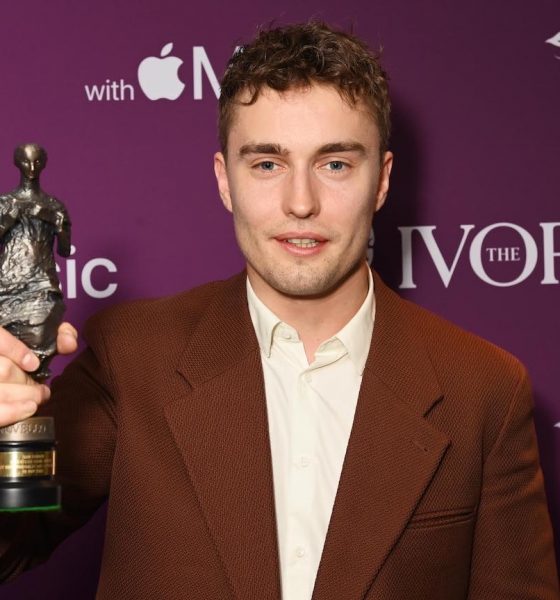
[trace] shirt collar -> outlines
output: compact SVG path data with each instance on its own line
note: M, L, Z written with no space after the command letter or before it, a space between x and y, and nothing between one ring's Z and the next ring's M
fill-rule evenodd
M251 286L248 276L246 280L248 305L251 319L254 327L258 342L261 349L267 357L270 357L273 339L274 329L282 322L258 297Z
M374 284L371 272L368 266L368 292L364 301L358 310L352 318L333 338L338 338L344 345L348 351L348 355L355 367L358 374L362 376L370 349L374 324L375 312L375 307Z
M375 311L374 285L371 271L368 266L368 292L364 301L350 321L336 334L319 346L318 352L327 341L336 338L342 342L346 349L349 357L355 367L358 374L362 375L369 352L374 323ZM266 356L270 357L276 327L283 322L257 297L247 277L246 281L248 305L251 318L259 345Z

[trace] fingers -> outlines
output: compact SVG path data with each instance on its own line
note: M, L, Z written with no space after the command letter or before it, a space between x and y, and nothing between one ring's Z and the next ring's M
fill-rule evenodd
M0 356L0 383L30 384L32 380L28 373L27 373L20 368L11 360L3 356Z
M10 360L25 371L31 372L36 370L39 366L39 360L32 351L31 351L20 341L3 328L0 328L0 355Z
M30 417L37 411L39 405L50 398L50 391L47 386L36 382L31 378L30 374L39 368L40 361L32 351L24 344L0 326L0 428ZM67 326L63 337L68 341L63 346L65 350L74 348L76 344L76 336L74 328Z
M42 384L24 385L9 383L5 383L0 386L0 427L12 424L32 416L37 410L39 405L46 401L50 396L50 391L48 387Z
M50 398L50 389L45 385L36 383L29 374L19 367L11 360L4 356L0 356L0 427L6 426L31 416L37 411L38 406Z
M69 354L76 351L78 344L78 335L77 331L70 323L64 322L58 327L57 346L57 351L61 354Z
M38 369L40 362L36 355L20 341L4 329L0 327L0 355L7 358L24 370L28 372L32 372ZM65 322L59 326L57 338L57 349L60 354L69 354L76 351L78 344L78 334L76 329L70 324Z
M27 418L34 414L39 406L50 398L50 391L47 386L34 381L29 374L39 368L39 359L21 342L0 326L0 428ZM62 323L58 329L57 342L57 349L60 354L68 354L77 350L77 330L68 323Z

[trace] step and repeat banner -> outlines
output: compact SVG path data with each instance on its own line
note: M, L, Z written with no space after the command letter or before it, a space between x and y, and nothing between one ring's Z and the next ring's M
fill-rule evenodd
M358 34L374 48L382 48L382 61L390 76L393 109L395 163L389 200L376 220L371 252L375 267L392 287L406 297L509 350L529 367L535 390L535 418L549 502L557 539L560 535L560 196L560 7L556 0L458 3L439 0L419 3L412 0L286 1L280 4L250 1L122 0L87 2L29 0L24 3L4 3L0 8L0 193L16 187L19 175L12 163L13 147L24 142L38 142L46 148L50 158L41 180L43 188L66 204L73 220L72 254L58 261L61 284L68 303L67 317L79 328L96 310L127 299L169 294L238 272L244 263L236 247L230 215L223 208L213 179L212 156L218 148L216 128L218 81L234 48L254 35L257 26L320 19ZM85 528L69 538L46 563L0 589L0 599L31 598L94 598L103 539L104 513L102 508ZM65 360L57 357L55 367L60 371Z

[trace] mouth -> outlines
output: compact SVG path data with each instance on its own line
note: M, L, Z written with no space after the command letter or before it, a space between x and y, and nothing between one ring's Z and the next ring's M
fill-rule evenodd
M291 238L284 240L287 243L292 244L299 248L310 248L318 246L320 242L318 240L310 238Z
M285 249L294 254L301 255L313 254L321 250L327 242L327 239L314 233L306 232L290 233L280 235L275 237L275 238Z

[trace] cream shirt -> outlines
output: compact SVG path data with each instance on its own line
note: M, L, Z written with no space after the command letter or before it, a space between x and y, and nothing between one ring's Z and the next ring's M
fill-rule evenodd
M369 351L373 329L375 306L372 275L368 268L369 288L365 301L351 320L335 335L321 344L316 351L314 361L309 365L297 331L276 317L255 294L247 279L247 289L249 310L261 351L266 397L271 448L282 592L282 600L310 600L320 561L352 425L364 368Z

